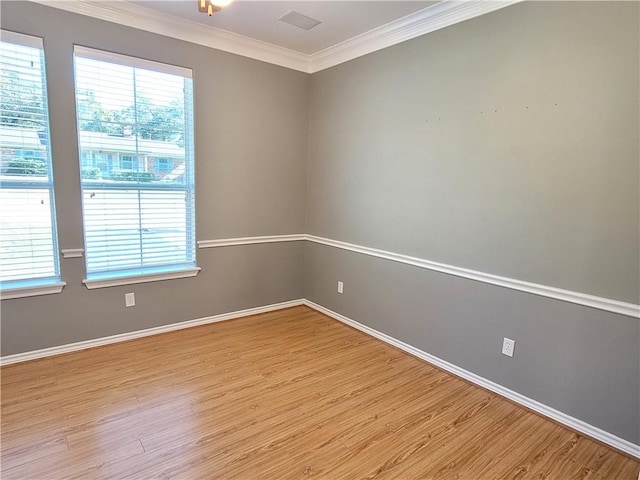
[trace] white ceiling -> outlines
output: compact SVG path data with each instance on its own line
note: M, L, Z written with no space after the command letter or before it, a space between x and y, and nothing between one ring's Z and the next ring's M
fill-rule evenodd
M179 39L308 73L313 73L410 39L510 5L522 0L441 0L435 1L413 0L308 0L288 1L266 0L237 0L211 17L198 11L198 0L31 0L49 6ZM321 21L320 25L308 31L283 23L277 19L292 10Z
M199 12L197 0L139 0L133 3L176 17L180 17L211 27L219 28L305 54L313 54L432 5L435 1L248 1L238 0L211 16ZM278 18L292 10L323 22L307 32L278 20Z

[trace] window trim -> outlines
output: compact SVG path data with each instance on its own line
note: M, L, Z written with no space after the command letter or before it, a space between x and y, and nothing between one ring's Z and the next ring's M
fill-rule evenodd
M30 281L19 281L5 282L8 284L0 289L0 300L21 298L44 295L61 293L67 282L55 279L46 279L40 282Z
M50 119L46 65L46 56L44 50L44 41L41 37L0 29L0 41L40 50L41 54L41 71L43 86L43 104L46 121L47 149L38 152L43 154L43 160L47 160L48 175L46 181L36 179L16 181L11 179L2 181L2 187L17 190L21 188L48 190L50 201L52 245L52 259L54 267L54 275L49 276L0 281L0 300L20 298L61 293L66 283L62 278L61 265L58 251L59 247L58 228L55 201L55 187L54 183L50 123ZM23 151L27 149L19 149Z
M185 145L185 170L190 169L192 179L190 184L184 186L180 185L162 185L162 190L171 191L182 191L192 196L193 208L186 211L187 218L192 217L189 223L191 227L192 245L187 245L187 249L191 249L193 253L193 262L145 267L135 267L120 270L88 273L82 283L89 289L103 288L115 286L192 277L196 276L201 269L197 264L197 249L195 215L195 177L193 173L195 165L194 145L195 135L194 121L195 107L193 99L193 86L191 86L190 113L185 113L185 122L191 132L191 141ZM74 73L76 68L75 58L84 58L111 63L173 75L180 76L193 82L193 69L179 66L83 46L75 44L73 49L74 63ZM134 186L113 184L109 182L97 182L93 186L109 191L134 189L139 191L156 190L158 185L138 184ZM132 154L132 161L139 167L140 159L137 154ZM86 232L83 219L83 228L85 248L86 253ZM116 154L115 159L120 167L121 156ZM81 151L81 139L78 133L79 150ZM189 155L191 159L191 166L186 166ZM74 77L74 90L77 89L77 82ZM95 159L92 155L93 163L97 166ZM81 184L81 193L85 189ZM85 261L85 273L87 267ZM75 94L77 100L77 90Z
M137 57L116 53L94 48L86 47L75 44L73 50L74 56L78 56L104 62L115 63L130 67L151 70L156 72L170 74L189 78L193 80L193 74L192 69L166 63L162 63Z
M24 34L12 31L2 29L0 32L0 37L1 41L18 44L28 47L35 48L43 50L44 43L43 38L31 35Z
M156 272L149 271L147 268L144 274L141 269L132 269L130 274L123 273L117 277L104 275L94 275L90 278L87 278L82 281L88 290L94 289L158 281L194 277L200 272L201 267L194 267L189 265L171 269L168 267L158 267Z

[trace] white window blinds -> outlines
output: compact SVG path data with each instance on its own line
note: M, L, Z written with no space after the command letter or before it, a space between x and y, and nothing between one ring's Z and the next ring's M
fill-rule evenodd
M0 31L0 279L2 290L25 287L59 281L59 264L55 222L52 167L49 140L49 124L43 47L42 39L6 31Z
M195 267L194 172L193 143L193 103L191 70L76 46L74 51L76 94L87 276L87 280L152 274Z

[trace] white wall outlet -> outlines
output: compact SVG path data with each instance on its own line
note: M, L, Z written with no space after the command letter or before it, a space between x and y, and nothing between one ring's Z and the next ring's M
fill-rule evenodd
M131 293L125 293L125 305L126 307L130 307L135 306L135 295L132 291Z
M509 339L505 337L503 340L502 353L503 354L510 357L513 357L514 353L515 345L515 341L511 339Z
M343 294L344 290L344 285L342 281L338 281L337 284L337 290L339 294Z

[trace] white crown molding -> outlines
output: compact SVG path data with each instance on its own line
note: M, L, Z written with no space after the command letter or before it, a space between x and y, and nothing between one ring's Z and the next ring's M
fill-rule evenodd
M445 0L424 9L357 36L311 55L311 74L316 72L340 64L356 58L455 24L518 3L524 0L469 0L461 1Z
M314 73L367 54L469 19L509 6L523 0L443 0L436 4L392 22L310 55L302 53L225 30L174 16L122 0L113 0L106 2L93 2L85 0L58 1L52 0L30 0L40 4L174 38L307 73Z
M512 401L585 435L610 446L633 457L640 459L640 446L546 405L446 361L383 333L315 303L305 299L304 304L309 307L395 347L420 359Z
M640 319L640 305L554 287L473 270L397 253L307 234L280 235L223 239L198 241L199 248L208 248L265 243L271 243L306 240L311 242L396 262L485 283L580 305Z
M74 13L99 19L182 40L299 71L310 73L310 62L309 55L304 54L215 27L208 26L200 23L173 16L121 0L114 0L103 2L94 2L83 0L64 1L38 0L30 0L35 2Z
M0 366L8 365L72 352L126 341L149 336L223 321L237 318L259 314L301 305L305 302L301 299L253 308L246 309L167 325L94 339L38 350L0 357Z

